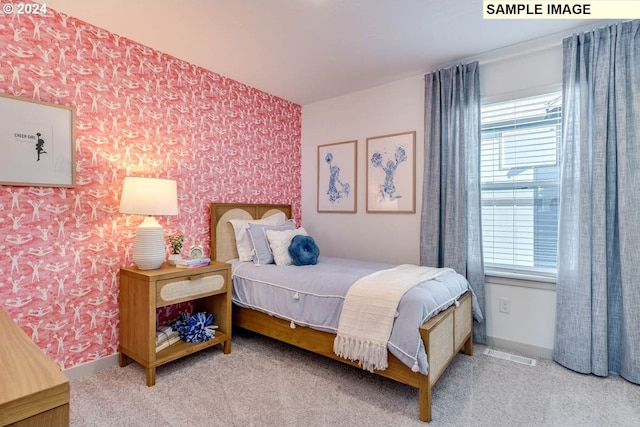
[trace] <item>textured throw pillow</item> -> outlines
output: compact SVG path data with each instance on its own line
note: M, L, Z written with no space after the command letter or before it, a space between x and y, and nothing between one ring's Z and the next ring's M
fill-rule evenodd
M249 220L233 219L229 220L234 229L238 254L240 261L252 261L253 258L247 231L251 223L267 225L279 225L285 222L286 218L284 213L278 213L259 220Z
M250 223L247 231L253 252L253 262L256 264L271 264L275 262L267 239L266 232L268 230L295 230L296 226L295 222L293 220L289 220L281 225L273 226Z
M319 249L313 238L307 235L297 235L293 237L290 245L288 251L292 259L292 263L297 266L308 265L313 265L317 264L319 253Z
M292 238L297 235L308 235L305 229L301 227L300 229L279 231L275 230L266 230L267 239L271 248L276 265L281 266L292 265L292 259L288 251Z

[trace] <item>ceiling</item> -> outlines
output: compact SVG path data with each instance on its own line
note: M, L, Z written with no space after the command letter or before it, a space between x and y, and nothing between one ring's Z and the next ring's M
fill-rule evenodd
M111 0L47 0L42 2L51 8L256 88L299 104L304 105L421 74L485 52L556 33L563 33L595 23L587 20L484 20L482 14L482 0Z

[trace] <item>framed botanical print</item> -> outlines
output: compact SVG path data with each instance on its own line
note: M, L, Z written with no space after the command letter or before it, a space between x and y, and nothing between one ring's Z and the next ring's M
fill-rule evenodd
M367 187L366 204L368 213L415 213L415 147L416 131L406 132L367 138L366 156L367 162Z
M357 157L357 141L348 141L318 146L317 212L356 213L357 209L356 201Z

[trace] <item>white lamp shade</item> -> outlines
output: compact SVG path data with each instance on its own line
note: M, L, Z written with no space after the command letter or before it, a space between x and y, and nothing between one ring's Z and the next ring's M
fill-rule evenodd
M178 215L177 190L177 181L163 179L136 177L125 177L120 206L120 213L147 215L144 221L137 227L133 253L133 260L140 270L150 270L159 268L165 260L166 256L164 230L158 222L152 215Z
M157 178L137 177L125 177L123 185L119 212L127 214L156 215L178 215L177 188L177 181Z

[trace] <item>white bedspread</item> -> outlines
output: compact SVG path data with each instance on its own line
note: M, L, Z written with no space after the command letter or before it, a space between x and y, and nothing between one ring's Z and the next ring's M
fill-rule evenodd
M411 288L424 281L435 279L441 274L454 271L448 268L440 268L424 267L407 264L403 264L392 268L375 272L360 279L350 287L345 298L338 325L337 335L334 341L334 352L339 356L353 361L357 360L362 368L370 371L387 369L388 365L388 357L387 346L397 312L398 304L405 293Z

